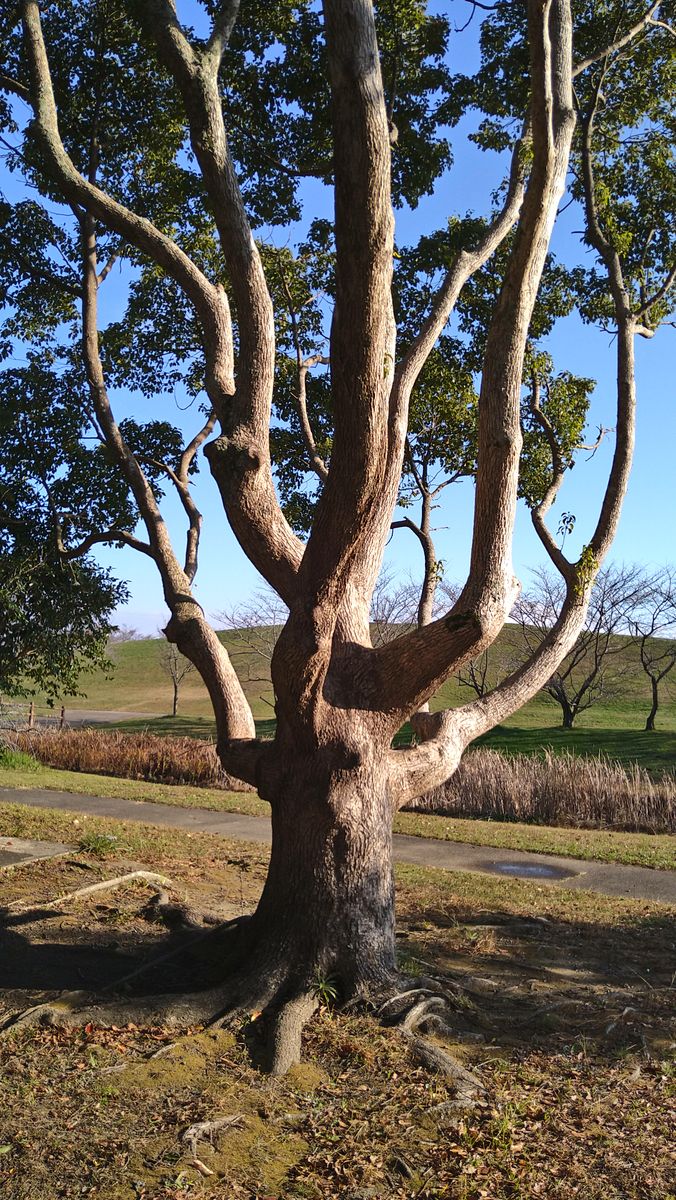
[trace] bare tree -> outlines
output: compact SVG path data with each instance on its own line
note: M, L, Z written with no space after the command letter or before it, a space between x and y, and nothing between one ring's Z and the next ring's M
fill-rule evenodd
M383 568L378 578L372 596L370 617L371 635L374 647L383 645L411 630L416 625L419 589L413 581L399 582L392 571Z
M481 654L467 664L465 668L458 671L456 678L461 686L468 687L477 697L481 698L487 695L496 683L492 670L491 648L487 648Z
M330 161L322 167L335 187L335 265L329 363L333 427L330 461L310 536L304 544L289 527L277 501L268 446L275 376L275 310L263 256L254 238L226 129L220 75L239 7L236 2L214 4L212 34L199 40L181 25L172 0L142 0L128 9L157 53L164 81L181 97L192 154L219 238L218 265L174 240L163 225L117 199L125 187L99 171L100 135L76 155L72 147L81 118L60 130L59 111L69 92L52 87L48 22L44 33L38 0L22 0L25 77L14 88L31 106L32 161L39 152L47 193L71 204L81 235L82 344L92 416L136 503L147 541L126 527L105 528L84 540L131 545L157 563L171 616L165 634L197 668L208 689L216 717L218 754L226 771L254 784L271 804L273 837L268 876L255 914L228 931L229 978L209 994L165 999L164 1010L183 1022L234 1011L269 1010L272 1070L283 1071L299 1055L301 1025L316 1005L312 984L318 973L337 977L343 998L382 994L397 988L391 817L400 806L450 777L467 745L537 693L576 642L596 575L613 539L629 475L635 406L633 344L637 329L654 329L667 281L638 298L623 276L623 261L596 210L594 128L600 90L582 87L584 73L600 62L605 76L633 39L665 36L648 22L657 4L629 27L623 20L609 47L606 29L596 29L598 51L573 65L571 0L528 0L523 64L529 62L528 110L499 209L467 247L450 257L417 333L398 358L391 289L394 248L391 131L373 3L368 0L324 0L318 38L330 89ZM618 387L617 435L610 477L596 527L578 561L566 559L544 522L564 467L551 455L551 485L533 513L538 534L564 581L565 593L555 621L527 661L488 694L443 713L419 711L449 676L483 652L499 634L518 592L510 555L519 483L523 365L529 329L557 210L566 185L578 106L588 234L609 283L608 318L617 329ZM451 316L462 287L510 233L514 233L500 292L487 325L480 395L473 537L468 578L450 612L377 648L371 641L370 604L389 533L404 460L410 392ZM205 386L213 413L174 465L159 464L183 505L188 526L185 557L174 551L146 459L132 450L113 414L98 339L97 294L106 274L97 267L97 239L103 227L137 249L193 308L201 330ZM233 664L192 592L201 519L188 486L188 469L216 423L219 432L204 448L230 524L245 553L290 611L271 658L277 725L274 741L257 740L251 710ZM393 750L392 736L413 714L419 744ZM62 536L63 556L80 551Z
M175 644L169 642L160 649L159 663L161 670L168 675L172 685L172 717L177 717L180 687L183 681L195 668L194 664L181 653Z
M258 692L258 698L274 708L265 693L272 690L271 663L279 636L288 618L288 609L271 588L257 590L248 600L231 609L220 612L217 617L229 634L229 654L241 682L267 685Z
M649 580L647 589L638 613L633 616L631 623L632 632L638 644L641 666L651 683L651 707L646 720L645 731L655 731L655 721L659 706L659 688L676 664L676 572L673 567L665 567Z
M133 641L142 640L144 636L134 627L123 625L115 627L111 632L108 639L109 645L121 645Z
M617 567L613 566L599 572L593 589L585 623L573 647L544 685L543 690L562 707L562 727L570 730L579 714L589 709L601 699L616 695L622 674L628 672L627 641L632 632L634 615L645 599L647 588L645 573L640 567ZM564 599L564 592L560 580L543 570L534 572L534 584L518 600L514 612L520 623L524 642L529 654L534 654L550 635L559 615Z

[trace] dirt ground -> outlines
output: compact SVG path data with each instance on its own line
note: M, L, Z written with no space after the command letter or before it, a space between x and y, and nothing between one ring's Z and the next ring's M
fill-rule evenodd
M306 1032L303 1063L280 1081L262 1075L250 1064L261 1022L230 1031L196 1029L179 1038L164 1027L15 1030L0 1041L0 1184L5 1200L56 1200L87 1196L110 1200L176 1200L180 1197L376 1200L445 1197L461 1200L568 1200L666 1200L676 1194L674 1073L676 938L672 911L658 905L559 892L529 884L403 868L398 875L400 964L412 976L425 972L459 985L450 1050L481 1077L486 1092L475 1109L457 1108L453 1084L423 1067L398 1030L325 1006ZM108 832L94 821L77 849L60 858L0 871L0 1020L65 990L82 989L102 998L112 983L126 995L194 989L218 978L218 933L171 932L146 908L154 889L139 882L46 908L56 897L141 867L171 876L174 896L223 919L251 909L263 882L264 852L203 835ZM215 1118L221 1125L208 1133L191 1127ZM118 981L145 963L150 967L123 985ZM55 816L51 835L69 841Z

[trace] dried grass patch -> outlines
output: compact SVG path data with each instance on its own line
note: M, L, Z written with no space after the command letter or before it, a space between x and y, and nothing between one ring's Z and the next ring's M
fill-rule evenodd
M493 750L479 749L467 751L455 775L408 806L408 810L452 817L655 834L676 832L676 779L666 775L656 781L638 763L627 768L604 757L587 757L549 751L536 755L507 755ZM253 788L223 773L213 744L202 739L95 729L57 731L38 729L14 734L15 750L32 755L42 764L58 769L161 783L252 793Z
M18 749L33 756L43 764L60 769L172 784L216 788L231 791L250 791L250 786L227 775L221 767L213 743L198 738L161 736L149 733L127 733L116 730L88 729L72 729L64 730L34 729L13 734Z
M666 776L656 781L636 763L626 768L603 757L583 757L568 753L554 754L547 750L541 755L505 755L495 751L478 749L465 754L457 771L446 783L426 794L409 807L413 810L452 816L589 828L607 828L631 832L676 833L676 779Z

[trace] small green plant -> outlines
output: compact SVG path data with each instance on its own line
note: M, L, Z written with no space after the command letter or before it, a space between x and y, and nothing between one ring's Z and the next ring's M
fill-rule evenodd
M108 834L97 834L91 833L82 837L78 843L78 850L83 853L88 853L100 858L104 858L111 854L118 853L122 848L120 840L117 836Z
M420 974L420 968L418 962L404 951L400 951L397 955L397 965L401 973L415 977Z
M36 772L39 770L40 765L36 759L30 754L4 746L0 746L0 768Z
M313 993L322 1007L330 1007L338 1000L338 987L337 980L333 977L324 977L318 974L315 978L313 985Z

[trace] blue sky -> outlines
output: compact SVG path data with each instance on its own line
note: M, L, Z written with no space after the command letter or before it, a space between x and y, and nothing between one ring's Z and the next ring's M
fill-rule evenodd
M675 560L676 552L673 529L676 485L676 407L674 403L674 330L666 328L650 341L637 340L637 375L639 404L636 458L620 530L612 554L613 560L657 565ZM452 134L454 165L437 183L433 196L424 198L415 212L397 212L397 240L402 245L444 224L450 215L472 211L488 214L491 192L500 181L505 166L496 156L482 153L466 139L474 123L468 116ZM262 582L239 548L229 530L216 491L205 464L196 483L195 494L205 519L196 592L206 611L215 615L244 601ZM575 315L559 323L547 342L559 371L565 369L597 379L589 421L591 435L598 425L614 425L614 344L610 337L586 326ZM118 615L118 621L152 635L166 618L159 579L151 561L133 551L101 550L96 556L129 582L132 599ZM566 550L577 553L593 529L613 448L613 436L609 435L590 462L582 456L562 491L550 523L556 528L559 511L575 512L578 522ZM472 486L467 482L445 489L435 518L437 551L450 581L462 580L468 559L472 522ZM133 412L140 419L159 415L192 432L199 418L197 414L181 412L181 397L165 397L163 412L121 392L114 399L118 418ZM406 530L395 532L386 550L386 562L403 580L421 575L419 542ZM514 558L517 575L527 584L529 569L543 563L543 554L531 527L528 513L521 507L515 535ZM565 261L580 260L580 213L571 207L559 218L552 247ZM476 54L476 27L451 43L452 68L467 70ZM304 187L305 221L327 213L331 200L325 189L314 183ZM124 301L124 275L114 274L102 290L102 311L111 317ZM167 496L166 513L179 547L184 528L180 506ZM16 195L16 180L8 179L3 168L2 190ZM178 8L193 15L193 3Z

